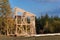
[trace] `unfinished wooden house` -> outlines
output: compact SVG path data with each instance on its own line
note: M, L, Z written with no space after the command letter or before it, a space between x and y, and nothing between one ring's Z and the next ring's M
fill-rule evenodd
M8 32L7 35L14 35L14 34L18 36L32 36L36 34L36 29L35 29L35 15L29 12L26 12L25 10L18 8L13 9L16 11L14 11L14 17L15 17L15 30L14 33L13 32L9 33L9 31ZM11 31L12 31L12 30Z

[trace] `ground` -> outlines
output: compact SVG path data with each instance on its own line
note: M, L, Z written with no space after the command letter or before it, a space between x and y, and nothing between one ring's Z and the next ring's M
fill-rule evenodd
M33 37L14 37L4 36L0 36L0 40L60 40L60 36L45 36Z

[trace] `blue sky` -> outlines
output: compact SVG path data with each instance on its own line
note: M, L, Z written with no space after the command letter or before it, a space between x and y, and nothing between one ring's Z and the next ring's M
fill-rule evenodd
M13 9L15 7L21 8L25 10L35 14L37 16L45 15L47 12L49 16L56 15L60 16L60 0L9 0L11 8Z

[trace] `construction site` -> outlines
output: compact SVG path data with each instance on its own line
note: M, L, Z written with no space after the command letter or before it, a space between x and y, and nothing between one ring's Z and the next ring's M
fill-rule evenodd
M15 22L15 31L14 32L9 28L11 27L6 28L9 29L7 31L7 35L11 35L24 36L28 36L35 35L36 34L35 25L35 15L31 13L25 11L25 10L17 8L16 7L14 12ZM18 12L23 13L20 15L18 15ZM28 20L29 20L29 21L28 22ZM13 27L13 29L14 29L14 28ZM11 31L10 32L10 30L11 30Z
M36 34L36 29L35 29L35 15L33 13L28 12L20 8L17 8L17 7L14 8L14 12L11 12L9 6L8 0L0 0L0 14L1 14L1 16L5 17L6 18L7 22L9 22L10 20L16 20L14 21L14 27L10 26L7 25L6 29L7 29L5 33L8 37L9 35L16 35L16 36L31 36L31 35L35 35ZM14 17L12 17L10 14L13 14ZM22 15L18 15L18 13ZM10 12L10 14L8 14ZM1 30L3 30L2 28ZM10 24L8 23L10 25L11 23ZM7 12L5 13L5 12ZM10 18L8 19L8 18ZM9 20L9 19L11 19ZM7 3L8 3L8 4ZM8 12L7 11L8 11Z
M13 9L10 7L9 0L0 0L0 40L60 40L60 18L58 17L53 17L53 18L48 16L47 14L44 16L39 17L37 18L35 13L30 13L32 12L26 11L26 10L19 7L14 7Z

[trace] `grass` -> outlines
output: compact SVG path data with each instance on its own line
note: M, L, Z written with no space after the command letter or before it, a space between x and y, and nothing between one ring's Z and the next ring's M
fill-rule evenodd
M4 36L0 36L0 40L60 40L60 36L45 36L33 37L14 37Z

